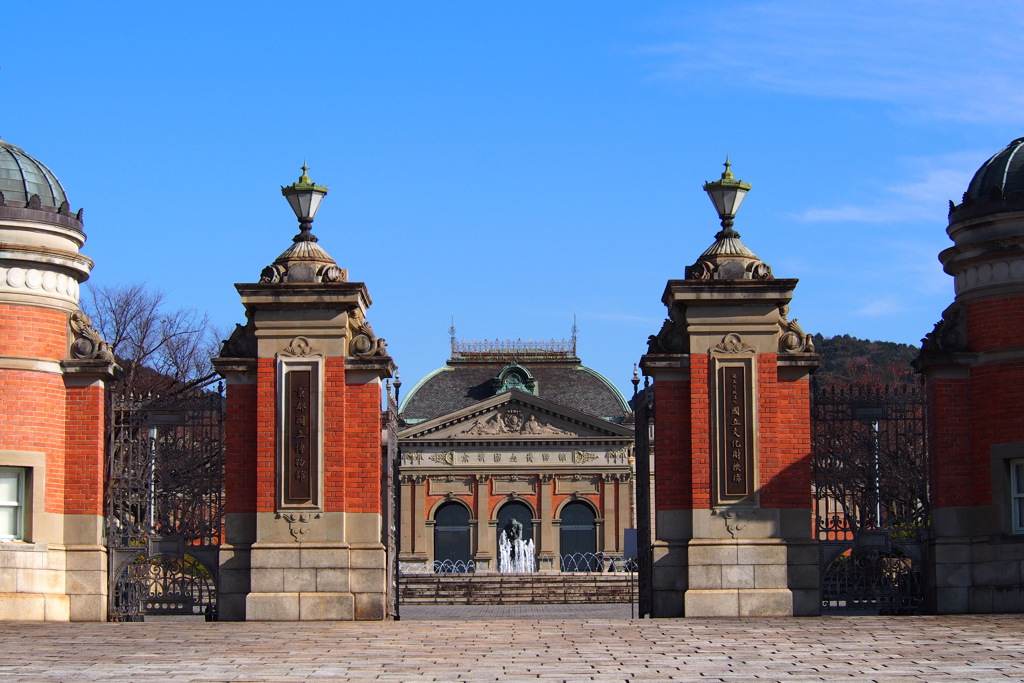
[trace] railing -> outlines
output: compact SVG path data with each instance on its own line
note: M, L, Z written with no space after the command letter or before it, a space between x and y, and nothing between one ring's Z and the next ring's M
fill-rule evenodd
M622 555L614 555L599 553L589 553L555 554L553 564L557 573L570 574L596 574L636 572L638 567L636 560ZM479 572L473 561L445 561L435 561L431 564L404 562L399 563L399 573L404 576L445 574L443 575L472 574Z

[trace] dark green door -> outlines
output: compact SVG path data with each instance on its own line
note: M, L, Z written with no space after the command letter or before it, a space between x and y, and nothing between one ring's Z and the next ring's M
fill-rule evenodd
M560 534L561 571L595 571L598 567L595 514L590 506L581 502L572 502L564 507L561 514Z

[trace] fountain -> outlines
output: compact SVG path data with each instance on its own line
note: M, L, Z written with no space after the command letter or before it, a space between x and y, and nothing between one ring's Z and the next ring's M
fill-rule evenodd
M513 520L499 537L499 545L498 572L503 573L536 573L535 548L533 540L522 540L522 524L517 520Z

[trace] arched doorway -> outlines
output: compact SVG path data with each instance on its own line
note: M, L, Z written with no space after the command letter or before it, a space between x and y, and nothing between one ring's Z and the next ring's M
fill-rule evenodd
M592 508L584 502L576 501L567 504L562 510L560 518L560 567L562 571L593 571L598 570L596 516Z
M467 572L471 556L470 539L470 512L462 503L450 502L440 506L435 515L434 538L434 571L439 572Z
M521 502L515 501L506 504L499 509L497 517L497 556L499 560L499 571L508 571L508 569L502 569L502 563L500 559L502 555L501 547L503 538L507 538L514 545L516 534L523 543L533 549L533 513L530 507ZM530 558L527 562L530 568L524 569L517 569L517 571L534 571L535 558ZM513 550L513 555L517 551Z

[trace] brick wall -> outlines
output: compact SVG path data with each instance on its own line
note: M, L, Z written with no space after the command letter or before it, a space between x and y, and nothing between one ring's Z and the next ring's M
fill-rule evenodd
M228 384L226 390L226 406L224 430L225 448L225 480L226 484L224 504L226 513L250 513L256 511L257 487L257 384Z
M276 364L274 358L259 358L257 363L256 408L256 447L255 456L256 494L256 509L260 512L275 512L276 470L275 466L276 430L275 420L276 410Z
M770 387L770 402L761 412L760 426L763 436L761 443L761 506L772 508L813 508L811 490L812 482L810 404L810 378L783 381L777 379L777 358L773 355L760 357L763 387ZM762 393L762 406L768 399L767 395Z
M690 382L659 380L653 386L655 394L655 420L654 441L655 467L655 498L658 510L688 509L692 507L689 464L690 444Z
M69 387L66 392L65 457L66 483L65 487L64 510L66 514L81 514L102 515L104 511L105 447L105 390L101 384L83 387Z
M346 422L344 429L344 468L341 474L345 485L343 505L346 512L368 512L381 513L382 458L380 414L381 398L380 385L376 383L354 385L344 385Z
M65 358L67 349L67 333L68 315L61 311L31 306L0 304L0 355L58 360Z
M65 423L66 409L65 386L61 375L30 371L0 369L0 386L4 387L0 394L0 449L31 451L44 453L47 471L45 506L46 512L63 513L65 498Z
M1024 347L1024 297L1017 296L971 302L967 304L968 328L968 347L973 351L982 351Z
M968 455L972 450L971 425L971 395L970 382L966 379L930 379L926 385L930 492L932 505L938 507L978 504L973 472L976 468Z

